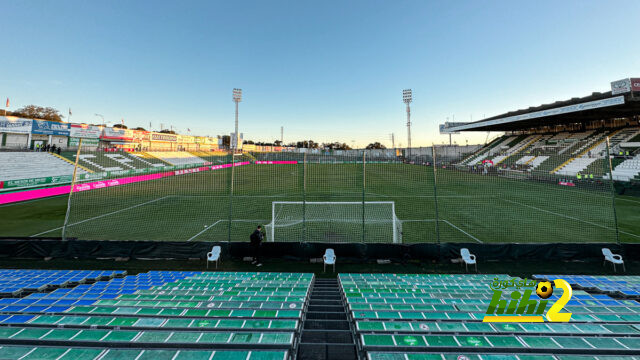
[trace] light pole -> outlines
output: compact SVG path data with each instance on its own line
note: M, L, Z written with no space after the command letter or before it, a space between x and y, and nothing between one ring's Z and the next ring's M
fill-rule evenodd
M233 88L233 100L235 104L235 134L234 132L235 142L233 147L234 153L238 148L239 135L238 130L238 114L239 102L241 102L242 98L242 89L237 88Z
M407 121L408 147L407 148L408 159L411 155L411 131L410 126L411 128L410 115L410 104L412 101L412 90L410 89L407 89L403 90L403 101L406 105Z
M103 115L99 114L93 114L96 116L101 118L102 120L103 127L107 126L106 125L105 120Z

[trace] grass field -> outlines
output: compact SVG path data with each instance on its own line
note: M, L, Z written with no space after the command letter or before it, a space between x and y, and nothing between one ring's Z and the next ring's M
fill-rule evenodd
M367 201L394 201L396 216L402 221L402 239L404 243L432 242L476 242L480 243L505 242L527 243L534 242L616 242L616 233L612 199L608 184L591 184L587 187L575 188L540 182L517 180L439 169L437 173L437 222L433 168L413 165L371 163L362 172L362 164L307 164L306 169L299 165L248 165L235 168L232 181L231 168L169 177L157 180L76 193L72 199L67 236L81 239L106 240L227 241L246 241L256 225L271 222L272 201L327 201L338 202ZM0 236L23 236L60 237L68 198L63 196L24 203L0 206ZM320 227L306 227L315 240L353 242L369 241L379 235L374 224L354 226L337 221ZM616 202L620 241L640 242L640 198L618 196ZM290 228L279 241L301 241L303 237L302 226ZM346 216L337 209L327 214L327 218ZM348 217L355 218L363 214L359 212ZM231 183L234 191L230 197Z

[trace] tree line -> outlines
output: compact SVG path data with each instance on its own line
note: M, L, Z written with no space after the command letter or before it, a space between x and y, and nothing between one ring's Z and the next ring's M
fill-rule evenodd
M50 107L46 107L35 105L28 105L13 111L8 111L7 115L25 118L47 120L57 122L62 122L64 117L57 109ZM298 148L325 149L332 150L351 150L350 146L343 142L325 142L321 143L310 140L306 140L293 142L283 145L279 139L272 142L255 142L251 140L245 140L242 144L252 144L260 146L284 146ZM367 144L366 149L386 149L386 147L379 142ZM225 134L222 138L223 146L230 147L230 136ZM160 133L177 134L174 130L164 129L159 131ZM114 124L112 128L128 129L126 125L122 124ZM132 130L147 131L141 127L137 127Z
M245 140L242 144L252 144L260 146L285 146L289 147L298 148L323 149L334 150L351 150L352 148L345 143L337 142L325 142L321 143L310 140L306 140L294 142L291 142L285 145L282 145L282 143L279 139L272 142L255 142L251 140ZM379 142L375 142L367 145L365 149L387 149L384 145ZM225 140L223 135L223 145L226 145Z

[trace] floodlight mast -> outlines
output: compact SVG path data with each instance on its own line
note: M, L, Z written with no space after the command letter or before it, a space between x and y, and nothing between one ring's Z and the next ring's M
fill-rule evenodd
M235 134L234 132L235 142L233 147L234 153L238 148L239 135L238 130L238 114L239 102L241 102L242 98L242 89L237 88L233 88L233 100L235 104Z
M410 104L412 101L412 90L410 89L407 89L403 90L403 101L406 105L407 121L408 147L407 145L407 158L410 158L411 154L411 133L410 108Z

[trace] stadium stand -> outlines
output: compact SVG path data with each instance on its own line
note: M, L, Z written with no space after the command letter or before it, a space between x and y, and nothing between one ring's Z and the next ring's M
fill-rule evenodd
M106 152L93 152L89 153L80 153L79 164L96 172L103 172L127 170L138 169L167 166L168 164L152 157L148 157L144 158L131 153L123 152L112 153ZM75 162L76 152L63 152L61 155L73 162Z
M531 144L537 140L541 136L535 135L525 136L527 137L520 136L506 146L499 156L494 157L492 160L494 164L498 164L504 161L510 157L515 155Z
M612 175L614 180L623 181L628 181L633 179L637 177L640 172L640 153L634 157L630 159L625 160L613 169ZM605 178L609 178L607 174Z
M627 358L640 354L640 303L629 300L617 300L602 294L592 295L580 290L574 290L572 298L564 309L573 314L570 323L488 323L482 322L493 293L488 284L496 279L505 280L506 275L464 275L384 274L340 274L339 279L351 319L355 327L360 346L370 360L385 359L462 359L493 359L607 359L609 355ZM559 294L555 292L549 300L559 299ZM542 276L546 279L555 279L555 276Z
M188 152L159 152L148 152L146 153L172 165L179 165L202 164L206 162L206 161L199 157L192 154Z
M605 293L611 296L633 299L640 299L640 276L619 276L599 275L595 276L585 275L545 275L537 274L532 276L535 279L544 280L560 278L564 279L572 285L572 287L591 291L595 291ZM609 297L602 297L606 300L609 300ZM630 302L630 304L635 305L635 302Z
M0 272L0 297L15 296L21 296L25 293L37 292L71 285L75 285L98 280L105 280L126 275L126 271L69 271L47 270L24 270L2 269Z
M190 155L191 154L211 163L223 163L227 162L227 159L228 153L223 151L213 151L209 152L203 151L190 151Z
M0 181L14 180L35 178L49 176L55 176L72 175L74 168L73 164L50 153L44 152L0 152L0 167L2 170L0 173ZM86 173L85 169L78 169L79 173Z
M482 148L472 155L463 160L459 165L472 165L480 162L490 156L499 153L502 147L514 140L517 137L509 136L503 136L496 139L491 142L486 146Z
M494 165L510 166L514 165L525 168L529 171L535 171L546 172L561 176L575 177L580 173L592 174L608 179L606 157L606 138L609 137L610 154L614 155L628 152L629 148L622 149L620 144L628 144L640 139L640 128L632 126L613 130L606 130L602 129L573 132L568 131L545 134L520 135L516 137L506 135L496 139L458 163L458 166L469 166L479 164L486 159L492 161ZM640 175L640 154L624 160L618 159L612 159L614 169L613 174L614 180L623 181L629 181Z
M313 278L313 274L271 273L213 273L153 271L152 272L81 285L71 288L61 288L49 293L35 293L23 298L0 298L0 359L14 358L35 359L80 356L85 359L153 358L158 359L232 359L287 360L297 344L298 334Z

